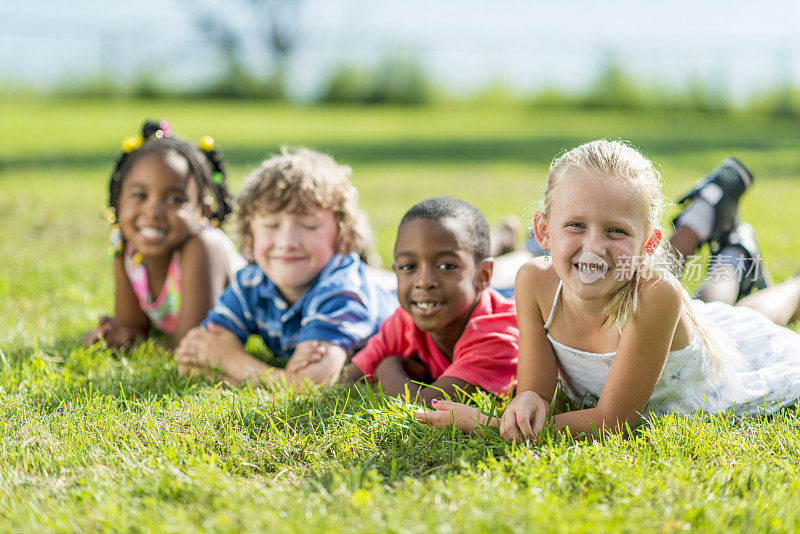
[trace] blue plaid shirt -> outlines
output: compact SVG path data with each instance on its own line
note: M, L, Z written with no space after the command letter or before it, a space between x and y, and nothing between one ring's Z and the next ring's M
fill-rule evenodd
M239 270L235 279L218 300L203 324L215 323L231 331L244 343L250 334L259 335L274 355L289 359L299 343L309 340L327 341L342 347L349 353L363 346L369 337L376 333L380 325L397 307L397 298L368 278L367 272L356 253L345 255L335 254L302 297L290 307L283 298L275 285L256 263Z

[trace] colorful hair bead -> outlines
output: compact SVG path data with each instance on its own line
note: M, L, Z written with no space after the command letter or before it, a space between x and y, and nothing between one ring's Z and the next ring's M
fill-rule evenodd
M134 137L133 136L125 139L122 144L122 150L126 153L130 153L138 149L143 143L144 139L140 136Z
M162 136L158 136L161 137L170 137L172 134L172 128L168 121L164 120L163 120L159 122L159 126L161 133L162 131Z
M214 149L215 142L212 136L206 135L201 138L199 143L199 147L205 152L209 152Z
M213 179L214 183L218 184L222 184L224 181L224 175L222 172L216 171L213 175L212 179Z

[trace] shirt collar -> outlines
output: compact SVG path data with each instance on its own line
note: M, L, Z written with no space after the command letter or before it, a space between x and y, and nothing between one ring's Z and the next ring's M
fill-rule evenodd
M348 260L351 264L356 253L346 255L334 254L326 265L312 281L307 291L291 307L281 295L275 283L264 273L264 278L267 282L258 286L258 293L261 298L268 299L279 309L283 312L283 318L286 318L300 311L308 297L310 290L318 284L320 280L324 280L343 265L347 264Z

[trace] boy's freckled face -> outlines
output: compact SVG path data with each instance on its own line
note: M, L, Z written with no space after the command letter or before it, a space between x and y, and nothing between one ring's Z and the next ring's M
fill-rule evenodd
M253 252L256 262L277 287L283 296L291 304L300 299L335 253L335 245L337 234L337 224L332 210L311 209L298 213L293 213L287 210L257 214L251 222L251 230L253 238Z
M464 246L466 236L461 237L464 232L453 219L435 220L419 218L409 221L400 228L395 249L395 269L398 279L398 297L401 307L410 314L418 328L430 333L439 346L447 352L452 351L452 347L443 347L439 340L449 340L443 344L452 345L461 336L482 289L488 286L491 271L484 262L477 266L472 251Z

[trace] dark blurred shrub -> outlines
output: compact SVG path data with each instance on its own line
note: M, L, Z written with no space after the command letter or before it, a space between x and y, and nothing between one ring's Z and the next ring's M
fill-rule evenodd
M530 99L531 103L534 107L549 108L549 109L568 108L576 107L579 103L579 98L575 95L553 87L548 87L534 94Z
M260 77L238 65L232 65L223 76L204 87L184 92L186 96L197 98L240 99L265 100L286 100L285 80L282 72L275 72L265 78Z
M343 63L334 68L320 91L319 101L325 103L393 104L410 105L418 105L430 102L433 94L428 76L418 61L410 55L387 54L375 69L360 69Z
M332 103L364 103L368 101L374 82L374 74L347 64L340 64L334 68L326 81L319 99L321 102Z
M786 118L796 118L800 117L800 89L795 88L791 83L786 83L779 87L759 93L752 98L749 107L750 111L757 113Z
M377 69L375 81L369 102L374 103L409 104L422 104L429 101L432 93L430 84L426 74L418 61L410 56L400 56L388 55L380 64Z
M201 84L188 88L175 87L160 80L154 72L141 72L131 81L121 81L104 74L100 74L93 77L74 77L55 86L53 93L58 97L104 99L120 97L131 97L143 99L172 98L197 98L271 100L282 100L286 98L285 86L283 76L275 74L266 78L261 78L242 68L232 68L223 76L205 85Z
M691 77L685 87L671 89L652 82L643 82L625 71L613 58L606 61L595 80L587 91L577 94L570 93L556 88L548 88L534 94L530 100L533 106L545 108L560 108L579 107L588 109L645 110L689 110L707 113L724 113L732 110L723 90L713 87L700 76Z
M730 103L723 89L714 87L705 79L695 73L690 79L685 90L678 93L678 101L676 107L680 109L689 109L706 113L719 114L730 111Z
M627 74L621 66L614 60L609 60L589 89L580 100L581 106L589 108L624 109L644 108L647 99L643 87Z

